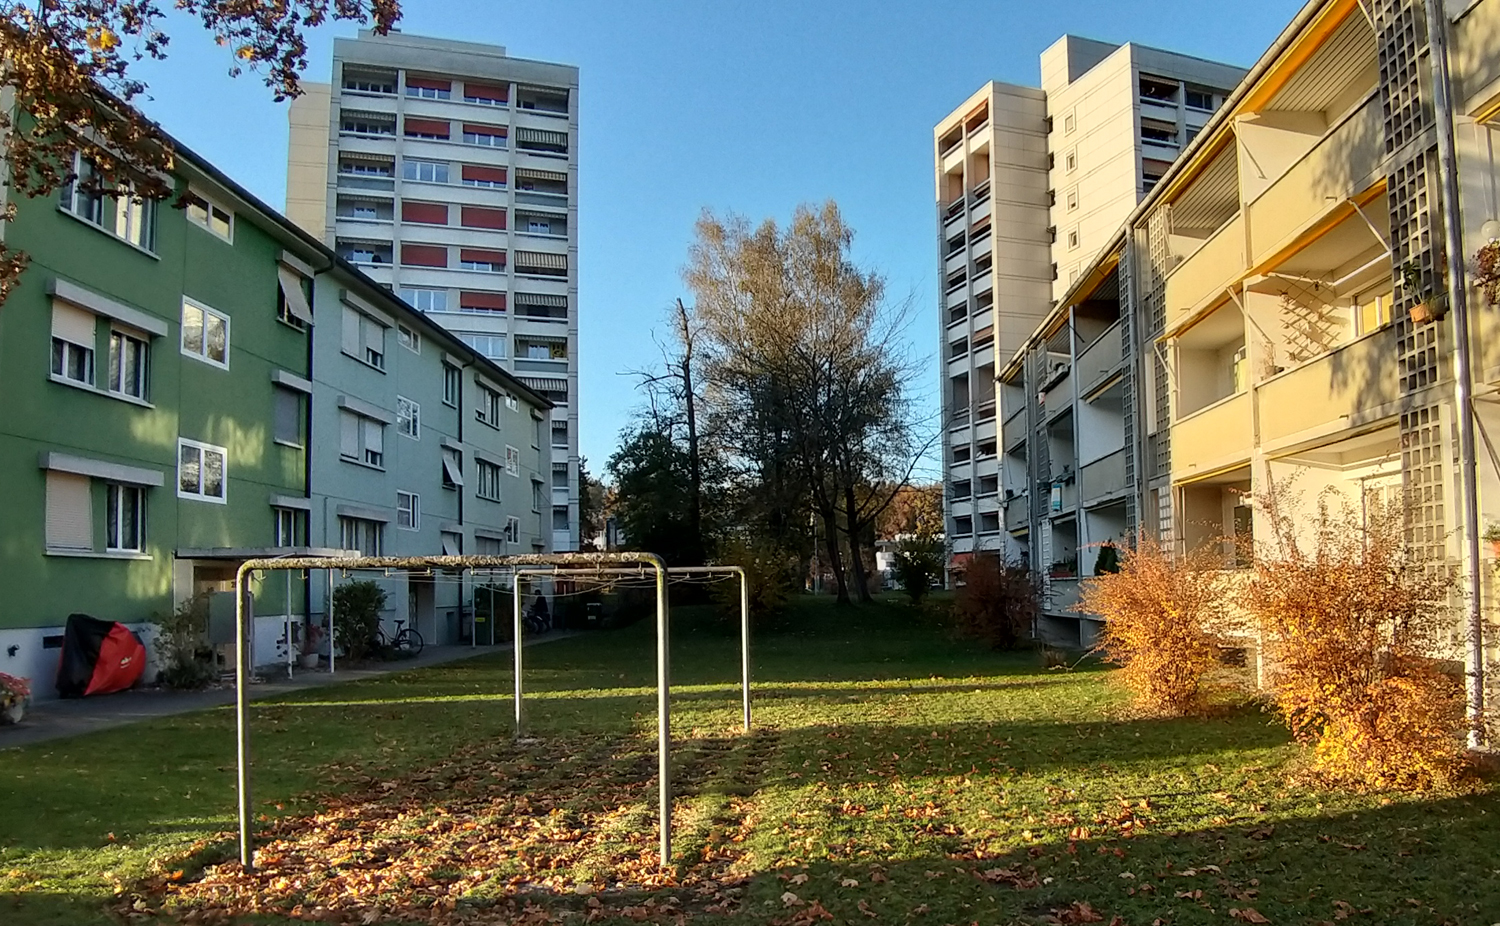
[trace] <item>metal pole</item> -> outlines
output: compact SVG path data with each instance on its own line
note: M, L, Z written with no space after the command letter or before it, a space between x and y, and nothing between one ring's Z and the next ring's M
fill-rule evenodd
M249 728L247 712L247 686L246 682L248 651L246 644L245 601L248 573L242 566L237 574L235 584L236 608L236 695L238 819L241 863L246 872L254 869L251 823Z
M740 579L741 628L743 720L744 732L749 733L751 728L750 678L751 674L750 659L750 617L747 573L742 567L735 567Z
M513 577L513 646L515 735L518 740L523 736L523 687L522 682L523 672L522 637L523 630L522 619L522 577L519 569Z
M327 576L328 591L326 603L326 611L329 648L329 665L331 678L335 673L335 630L333 600L334 586L334 569L326 570Z
M669 866L671 857L671 811L672 799L670 759L670 704L669 625L666 574L665 569L659 562L655 564L657 592L658 744L659 757L660 851L660 864L663 869Z
M1478 747L1484 743L1485 677L1484 622L1481 597L1480 542L1476 444L1473 420L1469 314L1468 310L1448 56L1447 23L1442 0L1425 0L1436 127L1447 261L1447 284L1452 302L1455 339L1454 400L1459 421L1459 461L1463 514L1463 534L1466 571L1469 649L1468 710L1470 747Z
M293 650L290 583L291 573L283 573L285 594L284 599L285 608L284 615L284 628L287 644L287 675L289 680L294 677L294 664L295 658Z

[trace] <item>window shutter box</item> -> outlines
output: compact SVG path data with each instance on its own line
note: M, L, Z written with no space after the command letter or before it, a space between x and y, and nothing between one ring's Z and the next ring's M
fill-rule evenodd
M473 206L461 206L461 225L465 227L503 230L507 228L506 210Z
M463 248L460 252L461 262L481 262L502 265L506 264L506 252L493 250Z
M402 221L439 225L448 225L448 208L447 204L407 201L402 202ZM403 258L405 255L405 248L403 248Z
M469 308L504 311L507 306L505 293L463 291L460 295L460 307Z
M447 247L402 243L401 248L401 264L408 266L446 267L448 263Z
M404 135L434 135L443 138L448 138L450 134L450 122L444 121L407 117L404 122Z
M466 164L461 167L462 179L466 181L501 183L507 183L507 169Z
M92 313L60 301L53 301L52 336L71 343L93 350L95 345L96 316Z
M46 520L45 531L46 545L51 548L75 550L91 550L95 547L92 519L92 481L89 477L49 470L46 477Z

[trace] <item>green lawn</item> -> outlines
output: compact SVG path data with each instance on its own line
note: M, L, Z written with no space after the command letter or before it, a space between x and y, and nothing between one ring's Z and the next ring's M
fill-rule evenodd
M0 754L0 925L111 923L136 902L136 920L210 921L223 911L259 911L235 922L287 922L287 914L350 923L671 922L904 924L1035 923L1270 923L1489 924L1500 922L1500 792L1491 788L1423 798L1321 792L1296 778L1298 752L1271 716L1249 708L1212 720L1130 721L1105 670L1045 671L1032 655L994 654L951 640L898 603L844 611L809 601L781 629L760 631L756 644L756 734L738 732L737 638L696 610L682 608L674 642L674 754L679 778L675 872L655 871L654 650L649 622L529 650L531 743L511 743L508 654L299 694L253 707L256 796L267 841L261 873L248 879L231 865L234 798L232 713L215 710Z

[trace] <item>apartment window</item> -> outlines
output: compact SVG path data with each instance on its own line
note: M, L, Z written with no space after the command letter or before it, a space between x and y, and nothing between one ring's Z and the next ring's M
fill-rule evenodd
M303 415L302 408L302 395L297 391L283 387L274 387L273 428L273 439L279 443L300 447L304 444L302 432Z
M1358 334L1362 335L1375 331L1389 323L1392 318L1392 295L1388 293L1367 293L1356 298Z
M440 534L442 554L446 556L456 556L463 555L463 534L459 532L442 531Z
M506 293L493 292L461 291L459 298L459 311L463 313L478 314L501 313L507 311Z
M222 447L206 444L183 438L178 439L178 497L220 503L225 503L227 476L227 450Z
M464 124L462 138L464 143L496 148L507 148L508 132L506 127Z
M91 313L61 302L54 302L52 321L52 375L64 380L91 387L94 383L94 362L96 330L96 317Z
M501 498L500 479L502 470L500 466L482 459L476 461L477 479L476 493L478 497L499 502Z
M503 336L472 335L464 334L459 338L474 350L489 359L494 360L506 359L507 354L507 339Z
M461 168L462 183L469 186L495 188L505 188L507 184L507 170L503 168L464 164Z
M1211 90L1191 87L1186 88L1185 97L1185 103L1188 108L1207 112L1211 112L1215 109L1214 94Z
M395 125L393 119L357 113L343 113L341 117L340 129L342 133L371 136L395 136Z
M542 482L534 480L532 484L532 511L535 513L540 513L543 507L545 496L544 486Z
M385 328L382 323L345 304L343 316L342 341L341 346L344 353L377 369L384 369L385 345L384 347Z
M447 100L451 98L451 81L415 77L408 75L406 83L406 94L410 97Z
M233 242L233 212L195 191L188 194L185 212L188 221L227 242Z
M1141 136L1143 140L1162 145L1175 147L1177 143L1177 130L1175 125L1143 119L1141 123Z
M973 526L972 517L968 516L961 516L954 519L954 532L956 536L965 536L972 535L973 531Z
M393 161L340 160L339 165L339 173L356 176L388 178L393 177Z
M489 208L474 206L462 206L460 212L460 223L462 227L501 230L507 229L507 215L505 209Z
M194 300L184 297L182 308L181 335L181 352L215 366L228 368L229 317Z
M142 552L144 545L145 510L144 491L141 487L110 483L106 483L106 527L105 550L112 552Z
M391 260L389 247L371 243L352 242L345 245L340 254L353 263L360 264L389 264Z
M443 401L445 405L455 407L459 406L461 386L461 371L457 367L444 363L442 367L443 375Z
M1064 117L1064 130L1065 134L1072 134L1076 128L1076 117L1074 113L1070 112Z
M436 225L447 225L449 220L449 210L447 204L420 202L405 200L401 206L401 218L403 222ZM406 263L405 252L409 246L403 246L403 261Z
M512 446L506 446L505 451L505 468L507 473L512 476L520 476L520 451L516 448Z
M445 184L449 183L450 167L449 163L419 160L404 157L402 165L404 180Z
M566 421L553 421L551 428L551 442L552 446L561 448L569 446L569 440L568 425Z
M512 411L519 411L519 400L514 394L506 393L504 397L506 407Z
M1075 171L1077 167L1077 156L1076 151L1071 151L1066 154L1064 161L1065 163L1065 172L1070 173Z
M444 488L452 490L464 485L462 458L462 454L459 450L448 447L442 447L442 484Z
M478 391L478 404L476 410L476 419L493 427L500 428L500 394L480 384Z
M520 539L520 519L514 516L508 516L504 532L506 541L512 543L518 543Z
M527 227L528 233L549 235L552 234L552 227L549 221L532 217L534 218L528 218Z
M442 121L407 117L404 121L404 136L412 138L434 140L449 140L451 128L447 121Z
M146 394L148 345L146 341L116 329L110 335L109 375L107 387L110 392L144 401Z
M416 494L403 491L397 491L397 528L405 530L418 530L420 517L419 498Z
M1077 189L1068 191L1066 199L1066 206L1068 211L1077 211L1079 204L1079 195Z
M93 519L92 483L89 477L56 471L47 471L46 476L45 528L45 547L50 550L93 550L95 545Z
M281 507L273 507L274 527L274 547L300 547L307 546L308 526L308 512L300 509Z
M1177 101L1178 86L1176 81L1151 77L1143 75L1140 78L1139 88L1141 99L1174 105Z
M461 269L501 273L505 271L506 263L506 255L504 251L463 248L460 251L460 258L459 265Z
M383 524L378 521L353 517L339 516L340 536L340 547L346 550L356 550L364 556L383 556Z
M476 555L503 555L504 551L503 543L501 539L494 537L488 537L476 534L475 551Z
M508 102L508 87L464 82L464 102L495 106L506 106Z
M395 93L395 82L393 76L362 75L345 71L343 85L344 89L358 92L384 94L390 95Z
M399 290L400 299L422 312L447 312L448 294L447 290L439 289L404 287Z
M421 347L420 334L413 329L403 324L398 323L397 327L398 333L398 341L400 345L415 353L420 353Z
M384 457L383 448L384 424L378 420L362 416L348 409L341 409L340 414L340 452L343 459L383 469Z
M106 188L103 178L94 162L75 154L72 167L75 178L61 187L60 206L66 211L130 243L148 251L153 249L156 214L156 202L134 197L128 187L112 191Z
M1077 249L1080 244L1080 233L1078 229L1073 229L1068 232L1067 237L1067 245L1070 250Z
M397 395L397 428L400 433L412 439L420 439L420 405L404 397Z
M1068 277L1068 282L1070 286L1077 281L1080 275L1081 271L1079 267L1076 266L1070 269Z

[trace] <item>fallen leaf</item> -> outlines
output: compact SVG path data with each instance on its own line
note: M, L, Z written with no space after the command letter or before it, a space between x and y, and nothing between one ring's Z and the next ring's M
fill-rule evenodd
M1270 920L1253 908L1230 908L1229 913L1231 918L1240 920L1247 923L1258 924L1270 924Z
M858 887L860 883L858 880L851 878L846 878L841 881L841 886L848 888Z
M874 918L878 917L877 913L873 911L865 900L861 900L856 904L859 911L867 917Z
M804 903L798 895L789 891L782 894L781 899L784 906L790 907L803 905Z

